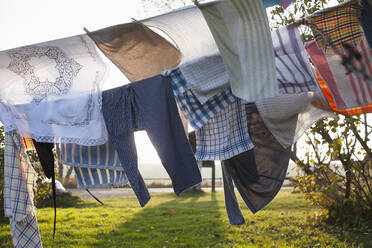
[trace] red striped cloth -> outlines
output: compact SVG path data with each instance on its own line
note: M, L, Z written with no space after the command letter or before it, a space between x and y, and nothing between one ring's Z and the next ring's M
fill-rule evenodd
M371 84L364 80L361 76L354 72L347 74L345 67L341 64L342 60L338 55L331 51L324 52L318 45L316 41L313 41L306 44L306 48L312 60L322 79L329 90L335 105L335 110L344 110L365 107L372 103L372 89ZM353 61L358 66L365 66L366 72L370 75L372 75L372 51L369 47L367 42L363 36L361 41L355 48L362 56L361 61Z

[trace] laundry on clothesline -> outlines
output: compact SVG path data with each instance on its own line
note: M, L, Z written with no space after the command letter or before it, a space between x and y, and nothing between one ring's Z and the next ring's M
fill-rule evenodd
M146 204L150 198L150 196L143 179L138 169L136 148L134 141L134 131L142 129L146 130L149 137L156 149L164 167L171 179L173 184L174 192L178 195L185 190L190 187L201 182L201 176L197 165L189 144L181 121L178 114L178 111L171 86L170 80L166 77L160 75L154 77L103 92L102 97L103 104L102 107L103 114L108 131L109 141L115 149L133 190L142 206Z
M288 25L271 32L273 43L275 57L276 73L278 81L278 85L280 93L285 94L291 94L312 91L316 89L317 82L312 72L305 48L297 27L294 25Z
M204 4L199 6L208 24L217 44L229 74L231 88L234 95L249 102L253 102L260 99L277 96L278 92L277 77L276 78L273 46L267 16L261 0L241 1L235 0L229 1L216 1Z
M172 86L176 101L184 116L189 122L191 126L195 129L199 129L202 127L220 111L227 107L230 104L235 101L236 97L233 96L230 88L223 90L211 98L206 102L202 104L195 95L193 90L189 89L188 85L180 69L178 68L165 72L163 76L169 77Z
M317 70L329 89L337 107L341 109L346 108L353 108L362 107L372 103L372 82L369 82L356 72L351 72L347 70L343 64L343 59L332 51L325 52L318 44L316 41L307 42L306 48ZM357 45L352 48L360 54L360 59L351 59L352 63L359 67L364 68L369 75L372 75L372 51L364 37L362 36L361 40ZM347 54L349 51L344 48L341 49L342 54Z
M234 225L240 225L244 223L244 218L242 214L234 192L234 183L248 208L254 213L258 212L270 202L271 202L279 191L285 178L290 158L290 148L283 148L266 127L254 104L247 104L246 108L249 132L254 146L254 148L231 158L221 162L223 175L225 195L225 204L230 223Z
M59 158L62 164L72 166L76 175L78 188L88 189L95 188L100 188L116 186L121 186L127 184L128 180L118 157L118 155L111 143L107 142L105 145L93 146L84 146L72 144L60 144L60 156Z
M217 94L222 90L229 87L228 74L219 52L217 45L207 24L200 10L195 7L188 7L144 20L143 23L149 27L153 27L167 34L180 50L182 54L182 59L180 63L179 68L187 82L189 89L192 89L194 94L202 105L212 97Z
M106 140L104 123L101 112L101 96L100 87L103 82L106 68L97 51L94 43L86 34L14 49L0 52L0 90L1 100L0 115L6 132L17 129L21 136L32 138L41 142L74 143L88 145L104 144Z
M334 99L330 90L327 85L322 78L317 70L314 67L314 73L317 78L318 82L318 83L323 93L327 100L330 107L334 112L348 116L358 115L363 114L372 113L372 103L371 103L366 106L359 107L353 108L339 108L337 107Z
M10 219L10 226L14 247L19 248L27 247L36 248L42 248L42 243L37 220L35 207L33 201L34 195L33 190L36 180L36 173L31 164L28 158L22 139L16 131L11 131L6 133L5 132L4 149L4 189L3 193L4 201L4 215Z
M196 131L196 151L195 156L197 160L226 160L248 150L252 149L254 146L249 135L247 115L244 101L235 97L235 101L228 105L226 108L222 110L210 120L200 129Z
M126 76L131 82L139 81L157 75L166 70L173 68L179 64L181 57L180 52L170 42L141 23L136 22L114 26L91 32L88 31L88 35L92 38L101 50Z
M311 24L310 26L314 33L315 38L318 42L320 47L326 48L327 50L331 50L333 46L340 48L345 44L355 45L355 44L359 43L362 38L362 32L361 26L359 22L359 17L361 14L361 8L357 1L349 1L344 4L318 11L313 14L307 18L311 23L317 25L315 29ZM324 35L326 35L330 38L331 42L329 45ZM319 32L318 28L319 29L323 32Z

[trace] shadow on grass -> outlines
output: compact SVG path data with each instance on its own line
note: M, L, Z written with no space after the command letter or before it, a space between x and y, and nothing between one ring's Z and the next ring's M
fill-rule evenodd
M60 208L71 208L71 207L75 208L79 208L94 207L99 205L99 203L97 202L87 202L83 200L78 196L74 196L69 191L68 193L58 194L56 198L57 209ZM36 205L38 209L44 208L48 208L53 207L53 201L52 197L48 197L50 198L40 200L39 199Z
M205 247L216 247L217 244L223 242L225 230L218 208L218 203L215 193L197 193L184 193L179 197L165 202L161 202L159 205L146 207L130 218L122 223L117 225L114 229L107 233L102 234L100 238L88 245L92 247L200 247L201 243Z

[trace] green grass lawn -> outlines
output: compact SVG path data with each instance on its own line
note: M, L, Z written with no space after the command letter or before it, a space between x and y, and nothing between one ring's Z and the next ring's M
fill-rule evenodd
M309 217L314 215L316 210L308 207L301 194L293 194L287 191L282 191L265 209L254 215L240 202L247 223L241 226L230 226L225 210L223 193L185 193L181 197L177 197L172 194L154 195L149 203L145 208L141 209L135 197L127 197L108 199L103 199L105 205L101 206L93 200L85 201L75 198L61 199L60 206L57 211L57 233L54 247L102 247L106 248L117 247L241 247L372 247L372 231L342 230L332 227L315 227L308 223ZM44 247L52 247L53 217L53 208L46 207L38 210L38 219ZM10 232L8 223L0 223L0 247L12 247Z

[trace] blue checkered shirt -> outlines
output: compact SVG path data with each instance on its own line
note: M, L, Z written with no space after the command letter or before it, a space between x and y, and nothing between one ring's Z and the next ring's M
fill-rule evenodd
M186 81L181 72L178 68L165 72L164 75L169 77L171 82L176 101L185 117L193 128L197 130L202 127L218 113L234 102L236 98L233 95L230 88L224 90L212 97L205 103L201 104L199 100L188 86Z

